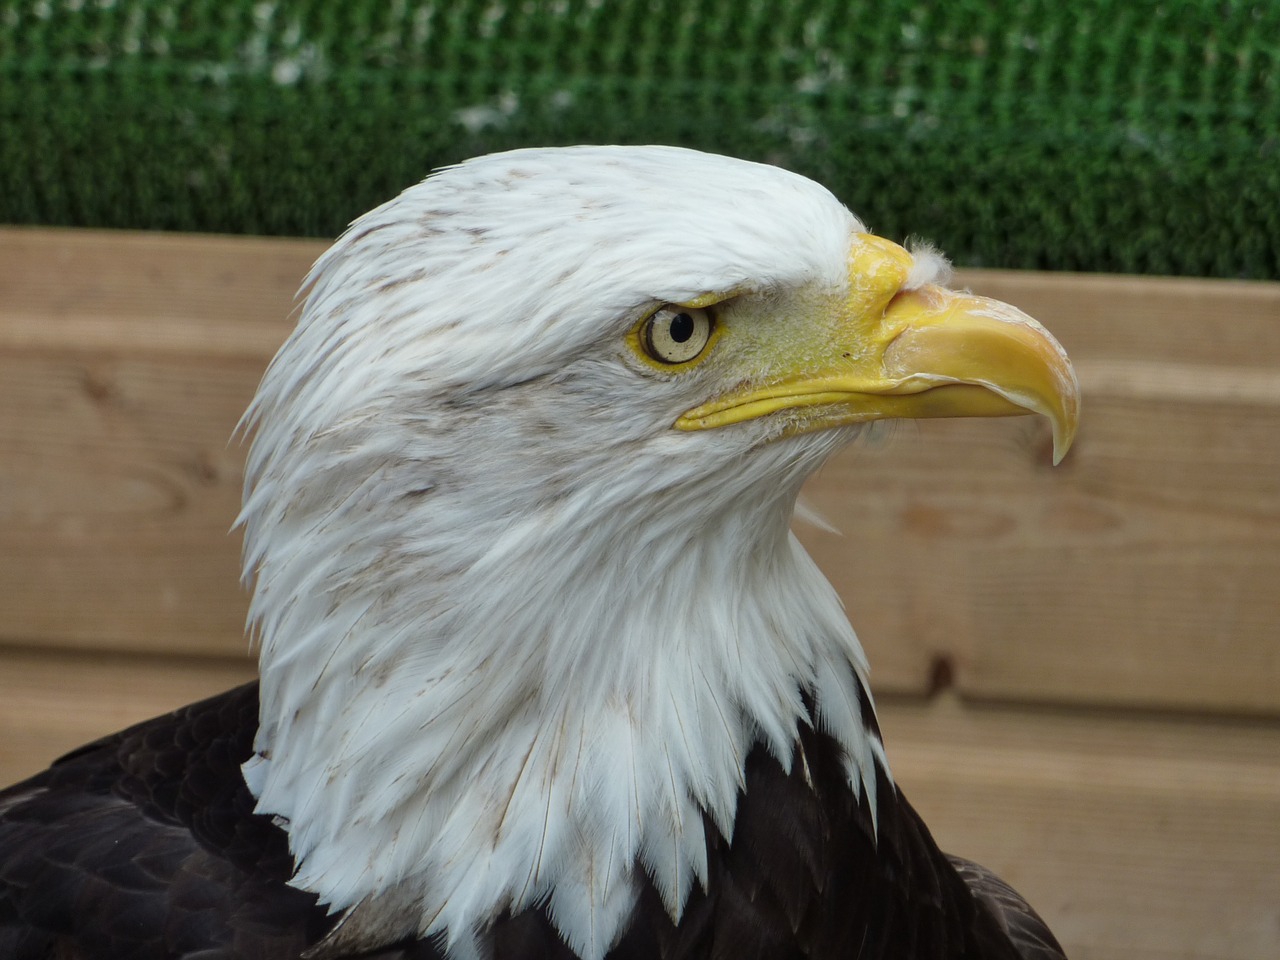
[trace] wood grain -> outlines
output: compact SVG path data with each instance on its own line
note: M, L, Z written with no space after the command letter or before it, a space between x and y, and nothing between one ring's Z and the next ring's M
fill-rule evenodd
M42 353L11 355L0 349L0 482L3 486L5 522L0 537L3 635L19 642L139 651L232 654L245 649L242 637L246 599L238 583L239 536L228 533L238 510L243 450L226 441L260 377L260 364L238 360L215 362L193 357L66 357Z
M1048 428L1032 419L887 425L844 453L814 480L805 495L844 535L801 528L802 537L843 594L870 654L878 689L921 692L949 676L969 697L1280 714L1280 591L1280 284L970 272L960 282L1016 303L1046 321L1076 358L1086 400L1078 445L1060 469L1048 467ZM0 642L42 647L234 656L243 650L244 594L237 585L238 539L228 534L238 505L243 449L227 441L269 357L290 328L294 290L323 244L307 241L5 229L0 242Z
M170 657L94 652L53 651L10 647L3 650L0 673L0 784L10 784L43 769L62 754L92 740L250 680L255 676L255 664L250 658Z
M836 458L807 488L808 501L844 536L802 527L801 537L844 596L873 663L873 680L883 689L917 692L928 675L951 677L969 697L1280 714L1280 448L1280 284L972 272L960 278L980 292L1011 300L1044 320L1074 357L1085 401L1077 444L1060 469L1050 469L1048 424L1034 420L894 424Z
M1176 717L1168 715L979 705L944 697L931 704L900 700L883 701L879 712L897 778L945 848L988 864L1020 890L1049 921L1073 960L1231 960L1272 956L1280 931L1280 726L1274 722Z
M883 696L878 708L896 778L945 848L985 863L1018 887L1048 919L1075 960L1253 960L1270 955L1280 927L1280 724L1234 719L1196 719L1169 715L972 704L948 694L931 701ZM52 758L97 736L239 683L253 673L247 661L91 655L52 651L10 651L0 678L0 784L34 773Z
M311 264L327 244L318 241L131 232L0 227L0 344L2 348L48 349L58 352L137 356L141 353L171 352L206 357L250 357L265 366L290 328L295 295Z
M239 536L229 532L238 510L244 450L231 436L269 360L290 329L294 292L323 244L301 241L62 230L0 229L0 571L0 640L88 649L237 655L245 649L243 629L247 599L239 584Z

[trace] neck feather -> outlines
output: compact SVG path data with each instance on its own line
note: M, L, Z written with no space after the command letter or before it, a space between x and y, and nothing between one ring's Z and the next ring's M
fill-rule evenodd
M746 755L760 741L788 768L808 694L820 725L845 747L850 789L874 802L876 769L888 770L878 738L862 721L866 662L835 593L789 531L797 483L775 495L701 515L697 530L627 514L653 505L589 510L568 497L528 510L518 521L477 519L451 552L409 541L382 546L371 561L341 523L307 532L315 554L261 552L253 614L261 637L262 713L255 756L244 769L261 811L283 818L299 869L293 881L380 938L442 933L457 956L469 953L472 935L498 915L543 903L569 945L584 958L601 958L624 930L643 874L650 876L673 918L678 919L694 882L706 883L705 818L731 838ZM372 946L365 931L347 945ZM547 528L579 533L548 538Z

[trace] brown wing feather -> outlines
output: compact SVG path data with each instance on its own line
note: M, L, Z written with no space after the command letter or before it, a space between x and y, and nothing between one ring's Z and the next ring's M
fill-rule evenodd
M992 871L975 862L949 854L948 859L978 902L995 917L1001 928L1018 950L1022 960L1065 960L1065 952L1044 921L1021 895Z
M286 960L321 939L334 923L312 896L286 886L293 867L284 833L268 818L257 816L238 767L250 754L257 718L257 688L251 684L80 748L35 778L0 793L0 956L9 960L134 958L144 960ZM708 884L693 890L679 923L671 921L652 883L640 876L641 895L630 925L609 960L1062 960L1056 941L1022 899L982 867L942 855L923 823L887 777L880 777L875 825L866 799L849 791L840 745L809 723L798 728L797 761L787 770L760 744L749 753L733 836L724 838L708 821ZM498 919L485 938L491 960L574 960L542 908ZM377 960L442 960L432 941L389 946Z
M0 955L10 960L57 957L69 960L176 958L271 960L296 957L302 946L319 936L330 922L313 897L284 885L293 867L284 835L268 818L256 816L237 767L249 754L257 719L257 687L248 685L80 748L32 779L0 793Z

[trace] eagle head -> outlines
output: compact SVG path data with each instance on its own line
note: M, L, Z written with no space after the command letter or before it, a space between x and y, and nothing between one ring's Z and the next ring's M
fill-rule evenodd
M254 584L250 623L260 642L262 714L255 755L244 768L260 809L284 823L299 871L293 881L345 916L336 933L358 947L409 934L441 934L457 952L494 916L544 902L565 940L584 957L603 957L635 903L638 878L651 878L673 918L706 874L705 822L731 836L745 754L758 742L789 765L799 722L818 722L844 745L850 789L874 799L874 781L890 775L877 734L863 723L866 663L837 598L788 530L802 480L867 424L891 418L1044 414L1052 423L1057 458L1070 446L1078 415L1078 387L1064 351L1038 323L1007 304L948 289L946 261L928 248L911 251L874 235L821 185L774 167L662 146L516 150L447 167L357 220L310 272L299 323L269 368L246 419L254 432L244 491L245 577Z

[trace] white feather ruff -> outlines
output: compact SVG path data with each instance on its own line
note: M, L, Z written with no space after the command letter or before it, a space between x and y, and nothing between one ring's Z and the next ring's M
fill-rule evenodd
M706 874L703 810L724 834L732 832L745 755L759 741L789 766L805 688L814 692L821 722L847 749L851 789L875 796L876 769L888 770L878 740L862 727L858 702L866 663L836 595L788 530L801 481L850 435L848 429L781 439L776 421L691 433L670 429L676 417L714 393L714 370L667 376L638 364L624 346L627 330L654 305L724 291L770 303L845 287L849 236L862 226L819 185L776 169L669 148L578 148L497 155L443 171L359 220L315 267L301 320L268 372L246 420L255 430L244 501L245 575L255 583L250 619L261 646L261 731L245 774L261 811L283 818L299 868L293 883L339 912L355 909L379 939L440 933L456 957L473 953L473 934L500 913L544 902L563 937L583 958L601 958L623 930L646 872L674 918Z

